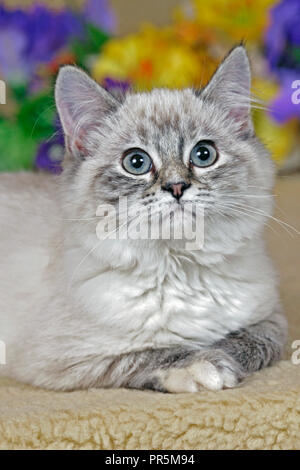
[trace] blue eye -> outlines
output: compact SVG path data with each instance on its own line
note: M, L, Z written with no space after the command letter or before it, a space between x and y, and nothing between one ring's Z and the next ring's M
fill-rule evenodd
M206 167L210 166L215 163L218 157L217 151L212 142L208 141L200 141L195 145L190 154L190 163L198 167Z
M150 157L147 153L140 149L136 148L137 149L131 149L125 152L122 163L124 169L128 172L135 175L142 175L147 173L151 170L152 166L152 161Z

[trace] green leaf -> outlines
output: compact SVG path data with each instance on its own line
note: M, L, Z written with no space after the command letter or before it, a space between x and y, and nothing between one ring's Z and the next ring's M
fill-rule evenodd
M28 93L28 87L26 83L20 83L18 84L11 84L10 87L12 91L12 93L16 101L21 102L25 99Z
M33 168L35 157L37 150L38 142L32 138L27 136L23 132L17 123L2 120L0 123L0 171L12 171L27 170Z
M295 60L300 63L300 47L293 47L292 51L292 55Z
M76 61L79 66L86 68L86 61L89 55L98 54L101 50L102 46L109 40L110 36L106 33L101 30L91 23L87 23L85 26L85 30L86 36L84 40L75 39L71 45L71 50L76 57Z
M24 134L36 140L41 140L50 137L54 131L54 123L56 111L53 95L48 93L45 93L26 98L23 102L17 115L17 121Z

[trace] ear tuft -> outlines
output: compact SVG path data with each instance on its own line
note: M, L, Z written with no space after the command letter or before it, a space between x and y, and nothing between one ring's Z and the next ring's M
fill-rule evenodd
M86 157L88 154L88 136L90 132L99 126L107 114L114 112L118 108L119 103L112 95L93 80L83 71L73 66L65 66L60 69L57 79L55 89L55 99L61 122L65 133L67 150L73 155L77 157Z

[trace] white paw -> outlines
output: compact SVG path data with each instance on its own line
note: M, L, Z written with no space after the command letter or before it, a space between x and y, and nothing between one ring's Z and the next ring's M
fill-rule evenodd
M192 392L196 392L204 388L210 390L220 390L224 388L230 388L235 387L238 383L237 375L231 370L225 367L219 369L210 362L206 360L200 360L185 368L171 368L164 372L161 377L162 383L165 389L171 393Z

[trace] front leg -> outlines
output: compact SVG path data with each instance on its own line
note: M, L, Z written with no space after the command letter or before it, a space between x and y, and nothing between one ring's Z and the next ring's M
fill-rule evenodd
M286 336L286 321L280 314L274 314L270 318L235 332L231 333L205 350L189 348L183 346L170 348L154 349L131 353L115 358L111 363L99 386L106 386L149 389L165 392L195 392L204 388L212 390L235 387L246 376L253 372L270 365L279 360L283 352Z
M258 323L251 325L246 328L240 330L229 334L223 339L214 344L214 347L222 349L226 354L235 359L242 369L245 375L249 374L271 365L281 358L283 353L287 335L287 323L285 317L279 314L273 314L271 317Z

